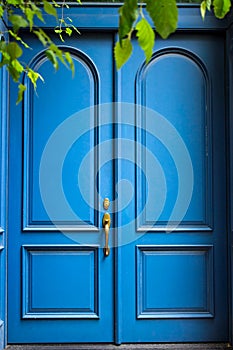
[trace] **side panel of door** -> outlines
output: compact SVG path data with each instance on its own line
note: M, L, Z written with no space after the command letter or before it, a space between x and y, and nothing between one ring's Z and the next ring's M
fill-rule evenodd
M232 201L233 197L233 152L232 154L233 146L233 103L232 99L233 87L233 63L232 59L233 55L232 50L233 30L233 26L231 25L227 32L227 63L228 69L227 71L228 75L227 80L228 78L229 93L228 97L229 113L229 122L228 126L229 126L228 130L229 132L227 136L229 137L229 182L230 180L229 187L230 185L229 192L229 209L228 207L229 213L229 267L230 265L229 274L229 280L230 278L229 288L230 288L229 292L232 301L233 293L233 287L232 289L233 281L233 268L232 270L233 252L233 203ZM233 307L232 302L229 306L230 308L229 313L230 311L230 339L232 344L233 336Z
M6 291L6 198L7 190L6 192L7 177L7 133L8 113L7 106L8 82L5 67L0 70L0 87L1 91L0 100L0 136L1 134L0 143L0 204L1 202L0 209L0 299L0 349L4 349L5 339L5 317L6 309L5 311ZM0 22L0 29L3 34L5 32L5 28L2 22Z
M24 59L44 77L45 83L39 84L37 93L25 79L28 88L23 105L15 106L16 87L12 85L10 151L9 230L9 342L25 343L52 342L113 342L113 313L108 311L113 309L113 280L112 265L114 254L104 260L102 247L104 240L102 229L102 195L102 183L108 184L104 188L112 202L112 183L104 180L105 175L112 179L113 173L111 164L101 172L102 182L99 182L98 164L103 156L97 145L106 138L112 138L111 124L101 131L98 127L102 117L95 105L112 100L112 36L107 34L95 35L83 32L81 37L67 40L65 50L69 50L75 63L75 75L72 80L71 73L63 66L55 73L45 54L30 37L25 37L33 47Z
M126 63L121 73L122 89L121 100L142 106L146 109L136 107L136 129L128 128L127 138L136 138L131 150L135 155L136 167L128 166L127 174L122 172L122 177L126 176L135 185L135 205L132 203L130 210L136 213L131 230L136 229L133 243L121 247L122 285L122 341L134 342L226 341L228 337L227 274L226 192L225 149L224 63L224 39L216 34L213 35L180 34L165 42L157 40L153 57L150 63L145 67L139 49L135 46L130 70ZM120 239L131 234L124 228L119 228Z

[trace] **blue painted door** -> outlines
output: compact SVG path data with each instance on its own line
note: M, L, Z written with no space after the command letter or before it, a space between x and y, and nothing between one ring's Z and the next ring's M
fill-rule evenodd
M127 126L127 137L135 141L128 145L127 153L134 154L135 164L119 170L119 177L126 177L133 185L135 192L130 203L125 209L118 232L122 245L126 237L130 237L128 244L123 246L120 253L120 296L119 313L122 319L119 335L120 341L139 342L228 341L227 260L226 201L226 168L224 97L224 38L217 35L198 35L189 33L177 35L166 41L157 41L153 57L148 65L142 64L142 55L139 48L135 47L131 62L123 68L120 74L121 87L119 99L127 103L133 103L137 106ZM123 121L131 113L122 113L121 117ZM136 213L133 223L128 225L132 214ZM118 197L123 201L125 193L121 192ZM130 127L134 123L136 127Z
M73 79L70 71L62 66L56 74L42 50L30 39L33 49L24 59L45 78L45 82L39 85L37 93L29 85L23 104L15 106L16 89L12 85L11 136L11 150L9 230L9 304L9 342L80 342L85 341L112 342L114 330L113 311L113 263L114 253L104 260L103 250L99 248L105 242L102 227L103 199L107 196L112 202L113 176L112 163L108 163L99 173L97 166L103 155L97 147L98 142L113 138L113 129L111 123L103 129L98 128L102 117L98 109L89 107L112 100L112 35L104 34L97 37L92 34L84 34L76 46L75 39L66 42L74 60L76 73ZM107 150L111 154L113 150L111 144ZM112 181L102 181L108 178Z
M224 42L221 36L180 34L167 41L157 41L153 58L147 67L139 49L135 45L133 58L118 74L114 70L112 51L114 36L110 33L93 34L89 32L76 39L70 39L65 43L75 59L76 73L73 80L66 68L61 68L55 75L42 50L31 40L34 50L27 53L25 59L45 77L45 84L40 84L37 95L29 84L23 105L15 106L16 88L11 86L12 94L10 132L9 224L9 301L8 317L9 343L66 342L141 342L228 341L226 215L224 80ZM101 225L104 212L103 201L107 196L110 200L110 256L104 257L105 234Z

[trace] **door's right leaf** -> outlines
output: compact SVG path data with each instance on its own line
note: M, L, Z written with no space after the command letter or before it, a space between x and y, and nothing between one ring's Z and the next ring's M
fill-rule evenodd
M153 30L150 25L145 18L142 18L137 24L135 29L137 30L138 43L144 52L146 57L146 62L148 63L152 55L153 45L154 47L155 34Z
M127 39L123 39L121 45L120 42L117 42L114 49L114 53L117 69L120 69L125 63L128 60L132 53L132 49L133 50L131 42L129 38L125 38Z

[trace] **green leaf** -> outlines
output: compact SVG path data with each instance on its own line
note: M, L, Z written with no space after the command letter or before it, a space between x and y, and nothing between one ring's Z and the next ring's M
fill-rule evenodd
M21 64L17 59L14 59L11 63L12 67L21 75L21 74L24 70L24 68Z
M6 49L7 43L5 41L1 41L0 39L0 51L1 53L6 51Z
M7 66L7 68L12 78L15 82L18 82L20 78L21 74L24 70L24 68L16 58L15 60L11 61Z
M1 3L0 8L0 17L3 17L4 11L4 9Z
M20 42L25 48L30 48L28 44L22 40L22 38L20 37L15 33L10 30L9 29L9 34L16 40Z
M33 20L34 18L35 13L31 8L27 7L25 10L25 14L30 26L30 29L31 31L34 24Z
M63 51L57 47L54 43L52 43L49 48L49 49L53 51L57 58L59 58L60 61L64 64L65 64L65 61L63 55Z
M43 0L44 8L45 12L50 15L55 16L53 17L57 18L57 12L55 8L52 4L45 0Z
M12 60L13 60L20 57L21 56L23 52L21 48L18 44L14 42L10 42L6 47L6 51L9 55L11 59Z
M19 84L18 87L18 97L16 103L17 104L18 104L22 101L23 95L26 89L26 86L22 84Z
M146 62L148 63L152 55L153 45L154 47L155 34L153 30L150 25L145 18L142 18L137 24L135 29L137 30L138 43L144 52L146 58Z
M5 51L1 51L2 56L1 58L0 67L1 69L4 65L8 65L9 64L11 60L9 54Z
M127 39L123 39L121 45L120 42L117 42L114 49L114 53L117 69L119 69L124 65L131 55L133 50L131 42L129 38L125 38Z
M207 4L206 6L206 1L205 0L203 1L202 2L200 6L200 10L203 21L204 20L206 12Z
M63 42L65 42L65 39L64 41L63 37L61 33L63 32L59 33L60 40Z
M41 29L35 30L32 32L37 36L39 40L42 44L42 45L46 47L47 45L47 44L51 43L51 40L49 36L40 28Z
M212 0L205 0L206 2L206 6L209 12L210 11L211 11Z
M74 73L75 69L73 60L69 52L66 52L64 53L65 57L66 61L67 61L72 72L73 77L74 75Z
M206 13L206 8L209 11L211 11L211 8L212 0L203 0L200 5L200 10L203 21L204 20Z
M30 4L32 9L34 12L35 16L37 16L37 17L40 21L44 23L44 19L40 8L36 6L34 2L31 2Z
M8 18L10 22L11 22L13 26L13 30L17 32L19 29L20 28L24 28L28 27L28 21L21 16L19 15L10 15Z
M21 1L17 0L7 0L8 5L12 5L16 6L20 4Z
M138 9L137 0L125 0L124 5L120 7L119 12L119 34L120 44L122 40L123 39L128 36L132 29L133 25L136 20L138 16Z
M57 58L53 51L49 49L47 51L46 49L46 53L45 51L47 57L53 65L56 70L58 69L58 63Z
M55 7L60 8L62 6L60 5L54 0L52 0L53 3Z
M74 29L72 30L74 30L79 34L81 35L80 31L72 24L70 24L68 25Z
M231 5L231 1L229 0L214 0L213 2L214 12L215 16L220 19L224 18L227 13L229 12Z
M156 30L160 35L163 39L166 39L171 33L175 31L177 27L178 17L178 11L176 3L176 0L146 0L146 8L149 14L152 19L155 26Z
M67 27L66 26L65 32L69 35L67 36L71 36L73 32L71 28Z
M56 28L58 29L54 29L54 32L57 34L59 34L63 32L63 30L58 27Z
M35 90L36 90L37 84L37 80L40 79L43 81L44 81L43 77L38 73L29 68L28 67L27 75L28 77L31 81L33 85Z

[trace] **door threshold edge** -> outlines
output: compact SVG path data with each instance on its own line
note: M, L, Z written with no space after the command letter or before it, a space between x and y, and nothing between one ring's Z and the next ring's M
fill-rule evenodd
M85 344L26 344L22 345L22 344L7 345L6 350L109 350L113 349L140 350L193 350L229 350L233 348L229 343L159 343L149 344L145 343L125 344L118 345L102 343L90 344Z

